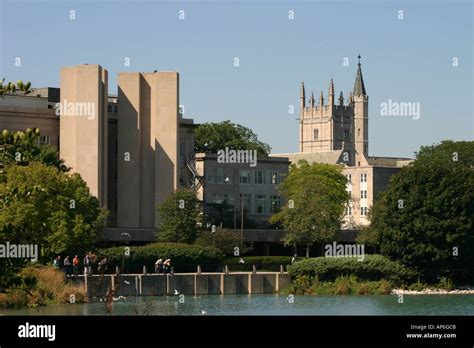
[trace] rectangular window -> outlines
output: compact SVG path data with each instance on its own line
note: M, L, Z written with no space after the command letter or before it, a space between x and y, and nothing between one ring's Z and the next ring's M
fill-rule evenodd
M108 112L112 112L113 110L113 106L110 104L108 104Z
M314 131L314 140L318 140L319 136L319 131L320 130L316 129Z
M208 182L211 183L216 184L220 184L224 183L224 175L223 168L210 168L208 171Z
M351 216L352 214L352 207L348 204L346 207L346 214L347 216Z
M281 204L281 200L280 196L274 195L272 195L271 198L271 212L273 213L277 213L279 210L280 212Z
M251 213L250 208L251 210L251 194L243 194L242 196L244 213L246 214L250 214Z
M215 193L213 199L213 203L218 204L227 204L227 194L223 193Z
M255 183L258 184L265 184L265 172L262 170L258 170L256 171L255 172Z
M367 199L367 190L361 190L360 193L361 193L360 198L363 199Z
M240 183L243 184L250 184L250 171L248 170L240 170Z
M274 171L272 171L271 174L271 183L274 185L279 184L281 182L281 178L279 173Z
M360 182L367 182L367 173L363 173L361 174L360 175Z
M351 183L352 178L351 174L347 174L346 176L348 184L349 183Z
M50 143L50 136L48 135L40 135L37 139L36 141L38 145L49 145Z
M361 216L367 216L368 212L368 208L366 207L362 207L360 208Z
M258 214L265 214L267 210L266 209L266 196L264 195L255 195L255 213Z

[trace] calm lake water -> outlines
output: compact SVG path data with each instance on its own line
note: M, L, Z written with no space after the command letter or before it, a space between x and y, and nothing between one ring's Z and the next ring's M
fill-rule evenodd
M403 304L398 303L398 297L394 295L366 296L315 296L295 295L293 303L289 303L287 295L264 294L266 295L218 295L200 296L186 295L183 303L179 303L179 297L130 297L116 301L113 308L113 315L204 315L220 315L474 315L474 295L405 295ZM46 306L36 309L32 308L17 310L0 311L0 315L106 315L105 304L96 299L87 304L55 305Z

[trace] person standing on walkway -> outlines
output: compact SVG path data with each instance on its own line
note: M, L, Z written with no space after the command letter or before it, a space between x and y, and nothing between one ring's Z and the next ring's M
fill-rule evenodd
M65 271L66 276L72 275L71 274L71 263L69 257L70 256L66 256L65 260L64 258L64 263L63 263Z
M59 270L61 268L60 261L60 256L58 255L53 261L53 266L57 269Z
M163 267L163 260L164 259L160 258L155 262L155 273L162 273Z
M163 264L164 266L164 273L170 273L171 271L171 259L169 258L165 260Z
M86 254L83 260L84 269L84 273L86 276L90 276L91 274L91 268L89 254Z
M75 276L77 276L79 272L79 262L78 255L75 255L74 259L73 257L73 271Z

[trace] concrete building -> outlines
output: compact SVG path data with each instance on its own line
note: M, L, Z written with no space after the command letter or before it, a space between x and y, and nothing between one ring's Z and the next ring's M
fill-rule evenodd
M108 160L108 72L99 65L89 65L85 64L72 67L62 67L60 75L60 83L61 95L59 108L60 118L60 144L59 148L61 157L67 166L74 172L80 173L82 178L87 182L92 194L99 199L101 206L107 208Z
M305 84L301 83L300 96L299 153L272 154L271 157L287 157L293 164L303 159L311 163L316 162L320 163L337 164L343 166L343 174L348 178L347 191L351 192L351 202L347 205L344 220L343 229L355 229L359 226L364 226L369 224L367 217L368 212L377 194L387 187L390 177L412 160L408 158L369 157L369 129L368 106L369 100L364 83L359 56L359 61L354 85L346 104L341 90L336 105L333 80L331 79L329 86L328 100L326 104L322 90L317 105L312 92L308 105L306 99Z
M41 130L41 142L56 147L72 172L78 172L87 183L93 195L98 197L102 206L110 211L108 227L103 230L106 239L129 241L153 241L159 221L156 206L164 200L168 194L178 187L191 185L194 179L188 163L193 156L195 124L192 119L186 119L179 112L179 74L175 72L123 73L118 76L118 95L108 95L107 71L100 66L85 64L61 69L61 88L35 88L27 95L17 93L0 96L0 128L15 131L36 127Z
M155 73L121 73L118 77L118 149L117 172L118 176L117 205L117 227L151 228L160 226L156 212L156 205L163 202L167 195L178 188L179 157L179 74L174 72L157 72Z
M266 227L270 216L281 208L283 198L278 193L277 186L288 173L289 163L287 158L258 157L256 166L252 167L245 163L219 163L217 154L197 153L195 157L195 165L198 176L202 181L202 185L197 186L197 196L204 204L205 209L209 214L212 208L219 204L231 206L230 217L231 222L229 228L240 228L242 205L244 216L244 228Z
M0 95L0 130L7 129L11 131L23 131L28 128L39 128L41 131L41 136L38 141L43 144L49 144L59 149L59 116L56 115L55 106L59 101L59 88L43 88L41 89L34 89L26 95L22 94L8 95L9 94Z

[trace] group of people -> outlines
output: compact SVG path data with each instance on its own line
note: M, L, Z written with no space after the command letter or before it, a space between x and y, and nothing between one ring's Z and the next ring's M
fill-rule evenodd
M160 258L155 262L155 273L172 274L171 259L169 258L163 261L163 260L164 259Z
M65 257L64 261L61 260L61 256L59 254L53 261L53 265L56 269L60 270L64 270L66 276L79 275L80 263L78 256L79 255L75 255L71 263L69 255ZM92 260L96 256L88 252L84 257L82 262L84 269L84 274L89 276L92 275ZM98 267L97 269L100 274L103 274L107 269L107 258L105 257L98 263Z

